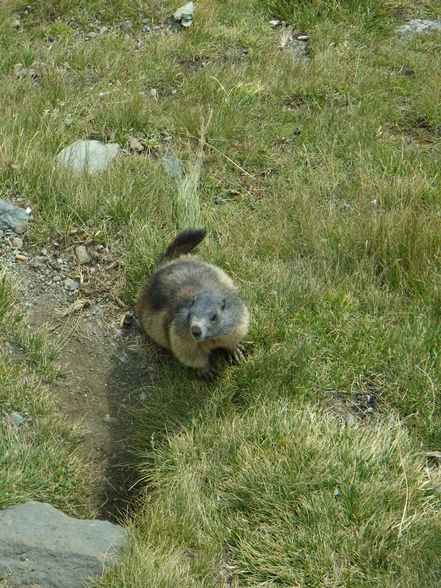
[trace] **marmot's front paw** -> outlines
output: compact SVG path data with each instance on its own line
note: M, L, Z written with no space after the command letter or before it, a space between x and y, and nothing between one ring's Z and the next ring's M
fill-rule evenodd
M208 381L212 381L213 380L217 377L218 373L216 369L215 368L210 366L209 368L205 369L199 369L198 372L199 376L203 379Z
M228 354L228 359L231 365L239 363L244 360L247 353L246 350L243 345L239 344L233 351L229 351Z

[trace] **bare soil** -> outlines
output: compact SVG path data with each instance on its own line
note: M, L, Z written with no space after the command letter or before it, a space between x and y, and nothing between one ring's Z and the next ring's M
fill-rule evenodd
M42 256L24 246L18 254L28 258L20 261L16 259L17 252L10 245L10 236L6 234L0 247L0 259L9 269L17 285L17 304L25 313L27 324L31 332L37 330L44 331L57 352L57 362L61 374L49 385L59 407L60 417L79 426L82 436L79 450L91 464L94 472L94 483L88 506L100 518L117 521L130 507L131 490L134 482L128 443L133 424L132 409L147 398L143 388L152 384L154 370L146 364L146 342L136 320L121 322L126 311L107 293L111 290L112 276L109 272L109 290L103 288L105 272L97 259L93 259L90 265L88 283L71 292L64 283L67 278L81 281L87 268L80 267L72 251L56 251L56 265L51 251ZM99 288L93 289L94 275L99 279Z

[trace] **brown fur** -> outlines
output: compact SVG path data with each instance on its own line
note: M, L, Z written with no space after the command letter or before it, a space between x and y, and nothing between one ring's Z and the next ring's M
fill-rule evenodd
M202 372L208 374L212 372L209 359L210 353L213 349L224 348L230 353L230 357L238 362L243 356L240 341L248 332L249 312L239 296L232 280L223 270L193 255L187 254L192 247L203 239L205 232L194 230L189 230L179 234L161 258L153 273L140 290L137 301L137 311L138 317L146 333L159 345L170 350L180 362L189 367L197 368ZM203 333L200 340L195 340L193 329L199 337L199 330Z

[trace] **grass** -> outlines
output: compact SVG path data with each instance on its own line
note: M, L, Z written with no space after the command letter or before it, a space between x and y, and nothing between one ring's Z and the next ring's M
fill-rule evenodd
M0 463L2 474L0 481L0 509L30 499L48 502L72 515L85 514L90 473L87 464L82 462L76 451L80 436L60 417L55 403L48 394L47 383L54 377L56 370L53 360L53 352L42 334L27 332L23 318L14 311L14 289L3 272L0 278L0 324L1 328L0 407L1 422L0 443ZM23 419L21 426L16 426L10 417L17 412Z
M114 292L131 304L141 281L177 230L189 224L204 224L210 235L199 251L232 275L251 310L248 362L231 369L221 365L220 379L208 386L177 363L160 363L155 387L146 390L147 402L137 415L132 444L141 495L130 528L133 543L125 562L102 582L101 586L329 586L437 586L439 582L439 470L424 457L441 446L439 391L441 367L440 278L441 265L440 182L441 69L438 33L399 39L393 30L407 18L437 18L441 2L311 1L208 2L196 4L194 25L187 31L167 29L176 2L54 2L25 1L0 7L1 36L0 67L6 82L1 89L1 198L16 192L25 195L35 212L31 238L39 247L52 237L82 227L94 242L106 242L125 266ZM53 171L53 158L60 149L80 138L97 138L127 147L135 137L146 147L143 155L129 154L98 177L71 177ZM375 418L346 428L331 414L335 400L355 403L362 394L376 395ZM297 65L279 45L288 25L311 36L309 61ZM163 155L182 158L187 173L183 181L172 180L160 167ZM32 67L43 61L42 76L15 78L14 64ZM268 25L273 16L287 22L284 31ZM16 14L21 14L20 30L10 26Z

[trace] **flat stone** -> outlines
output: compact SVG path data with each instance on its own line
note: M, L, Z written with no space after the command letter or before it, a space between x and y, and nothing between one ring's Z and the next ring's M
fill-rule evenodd
M75 519L67 516L48 504L32 501L0 511L0 577L8 577L17 584L37 584L44 588L79 588L84 586L86 580L101 577L105 571L119 563L121 555L127 544L127 537L124 529L107 521Z
M91 260L91 258L88 252L86 247L83 245L78 245L75 249L75 254L80 264L81 265L89 263Z
M412 19L405 23L396 29L397 34L403 37L408 37L414 34L427 33L425 32L441 31L441 21L436 20Z
M29 221L29 216L25 210L5 200L0 200L0 229L4 230L6 229L10 229L19 234L23 233L27 229Z
M85 171L91 173L101 171L106 169L112 160L120 154L121 150L120 146L115 143L111 143L105 144L97 140L79 140L64 149L55 157L55 163L57 167L70 169L76 172L80 172Z
M163 168L171 177L175 177L180 178L184 176L185 172L184 164L182 160L172 157L166 156L161 159L161 164Z

